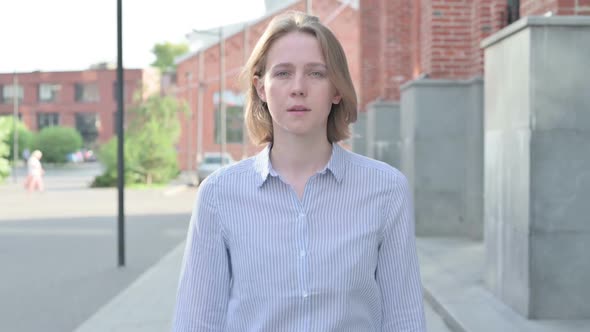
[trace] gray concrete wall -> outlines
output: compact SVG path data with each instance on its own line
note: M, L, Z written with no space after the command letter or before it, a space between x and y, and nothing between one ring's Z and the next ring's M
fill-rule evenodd
M373 117L375 134L372 143L372 157L378 160L383 161L399 169L400 159L400 106L398 102L389 102L379 101L368 105L369 112L373 112Z
M521 20L483 42L485 49L485 204L486 284L501 299L526 317L544 319L589 319L590 279L590 168L590 52L590 18L578 17L530 17Z
M413 190L416 209L416 233L421 236L458 236L481 239L483 232L483 104L482 98L483 83L481 79L461 81L422 79L405 84L402 88L401 103L401 171L408 175Z
M367 112L359 112L357 117L357 121L351 126L352 130L352 150L356 153L363 155L367 155L367 142L366 138L367 132Z
M400 110L399 103L386 101L377 101L367 105L367 112L360 113L356 123L353 126L354 137L353 142L353 151L360 154L385 162L399 169L400 159Z

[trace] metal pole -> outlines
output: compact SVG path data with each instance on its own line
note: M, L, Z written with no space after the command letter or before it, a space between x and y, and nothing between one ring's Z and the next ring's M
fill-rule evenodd
M248 139L245 114L246 112L246 105L244 99L243 112L243 127L242 132L243 130L242 141L242 159L246 159L248 154L247 149L248 143ZM243 48L244 64L246 64L249 56L249 49L248 45L249 33L248 24L246 23L244 28L243 41Z
M306 0L306 12L308 15L312 15L312 0Z
M187 167L189 175L189 183L194 185L196 181L195 182L193 171L193 160L192 156L193 148L192 144L193 126L192 98L192 90L191 92L192 84L192 72L186 73L187 77L187 88L189 109L188 122L188 127L187 142L188 140L187 149Z
M221 149L221 165L224 166L224 158L226 151L226 107L223 95L225 91L225 42L223 38L223 26L219 26L220 60L220 90L219 97L221 132L221 137L220 141Z
M15 71L13 77L13 173L13 180L15 184L17 181L17 176L16 172L18 157L18 137L17 122L18 118L19 98L17 89L18 85L18 79Z
M198 57L198 94L197 117L197 163L201 163L202 159L203 128L203 112L204 80L204 50L200 50Z
M125 178L124 169L124 97L124 93L123 56L122 26L122 0L117 0L117 84L118 96L117 100L118 110L118 121L117 125L118 147L117 153L118 163L117 173L118 199L118 266L121 267L125 266L125 253L124 230L124 182Z

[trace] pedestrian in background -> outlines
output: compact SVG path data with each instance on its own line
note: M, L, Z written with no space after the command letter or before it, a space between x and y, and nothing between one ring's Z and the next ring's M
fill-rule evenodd
M297 12L291 12L273 19L261 37L244 69L243 77L247 84L247 102L246 119L251 139L267 146L256 156L219 170L207 178L200 186L189 229L178 291L173 331L298 331L421 331L426 331L423 307L422 289L415 243L413 206L408 183L404 175L391 166L345 150L337 143L349 137L349 126L357 117L357 99L343 48L332 32L315 17Z
M25 188L30 192L37 191L44 191L44 185L43 180L44 170L40 161L42 157L42 152L38 150L34 150L31 154L27 161L28 174L25 183Z

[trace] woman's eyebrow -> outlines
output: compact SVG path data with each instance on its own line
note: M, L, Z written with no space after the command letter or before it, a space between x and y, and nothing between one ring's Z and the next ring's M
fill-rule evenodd
M272 70L279 68L291 68L295 66L291 63L280 63L271 67L271 71Z
M323 69L327 69L327 67L324 63L316 62L311 62L313 63L308 63L303 67L308 68L313 68L320 67ZM274 70L278 68L291 68L295 67L294 64L290 63L279 63L271 67L271 70Z
M304 66L307 67L321 67L325 69L328 67L323 63L313 62L314 63L309 63Z

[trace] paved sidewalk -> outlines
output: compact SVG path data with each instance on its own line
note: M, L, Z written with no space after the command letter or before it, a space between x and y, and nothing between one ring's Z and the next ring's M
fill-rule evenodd
M427 299L433 306L442 315L453 331L463 332L590 332L590 320L573 321L569 320L527 320L502 302L486 289L483 280L485 257L484 247L483 243L460 239L430 238L419 238L417 243L419 255L423 282Z

